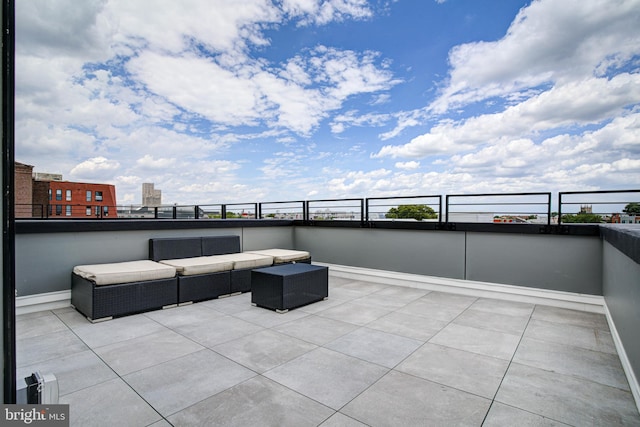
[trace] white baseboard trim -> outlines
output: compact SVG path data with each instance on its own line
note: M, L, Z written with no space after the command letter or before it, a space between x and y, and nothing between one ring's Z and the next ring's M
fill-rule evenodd
M518 286L421 275L347 266L317 262L313 264L328 266L331 275L360 281L365 280L370 282L409 287L432 291L439 291L483 297L546 305L583 311L605 314L604 305L604 297L591 295Z
M625 349L614 322L613 321L606 302L604 306L607 321L610 329L611 334L623 368L629 383L630 390L635 401L637 408L640 408L640 385L626 353Z
M26 314L34 312L63 308L71 306L71 290L64 290L66 291L61 291L37 294L19 297L16 297L16 315Z

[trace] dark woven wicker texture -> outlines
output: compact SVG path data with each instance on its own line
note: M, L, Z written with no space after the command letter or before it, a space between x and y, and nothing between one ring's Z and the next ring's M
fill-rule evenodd
M193 238L165 238L149 239L149 259L155 261L184 258L197 257L202 255L201 240L200 236Z
M253 270L252 275L252 303L265 308L280 310L288 310L322 300L328 297L328 268L304 263L287 264Z
M97 286L92 282L74 274L72 274L72 304L85 316L92 320L108 317L117 317L161 308L165 306L177 304L178 290L177 278L162 279L121 284Z
M239 235L227 235L223 236L201 237L202 251L202 255L204 256L228 254L241 252Z
M219 296L231 294L230 277L230 271L224 271L226 272L211 273L199 275L187 276L178 276L178 299L179 303L194 302L218 298Z

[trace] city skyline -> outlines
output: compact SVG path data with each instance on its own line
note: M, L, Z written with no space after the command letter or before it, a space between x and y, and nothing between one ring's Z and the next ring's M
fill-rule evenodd
M234 1L148 2L57 0L16 3L16 161L34 165L37 171L59 173L74 181L102 182L117 185L119 203L141 203L141 183L152 182L162 189L163 199L177 204L431 194L612 189L634 188L640 181L640 76L638 72L640 55L640 1L596 2L509 1L478 4L472 1L254 0L238 5Z

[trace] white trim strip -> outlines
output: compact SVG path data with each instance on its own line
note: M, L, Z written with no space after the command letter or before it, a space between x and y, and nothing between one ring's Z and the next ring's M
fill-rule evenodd
M640 408L640 385L636 376L632 368L621 339L616 328L608 308L606 304L604 305L606 317L614 343L620 359L622 366L627 378L631 392L636 404L636 408Z
M64 290L66 291L61 291L37 294L19 297L16 297L16 315L25 314L35 312L55 309L69 307L71 306L71 290Z
M332 275L361 281L364 280L377 283L409 287L433 291L439 291L483 297L546 305L596 313L605 314L604 305L604 297L599 296L511 285L446 278L347 266L315 262L314 264L327 266Z

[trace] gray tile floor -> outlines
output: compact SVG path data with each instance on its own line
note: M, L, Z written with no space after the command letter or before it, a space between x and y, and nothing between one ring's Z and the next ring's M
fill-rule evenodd
M604 316L544 306L404 288L330 277L330 299L282 314L250 306L250 294L246 294L92 324L71 308L20 315L17 320L18 377L25 377L36 370L57 375L62 403L69 404L73 426L308 426L482 426L640 425L640 420Z

